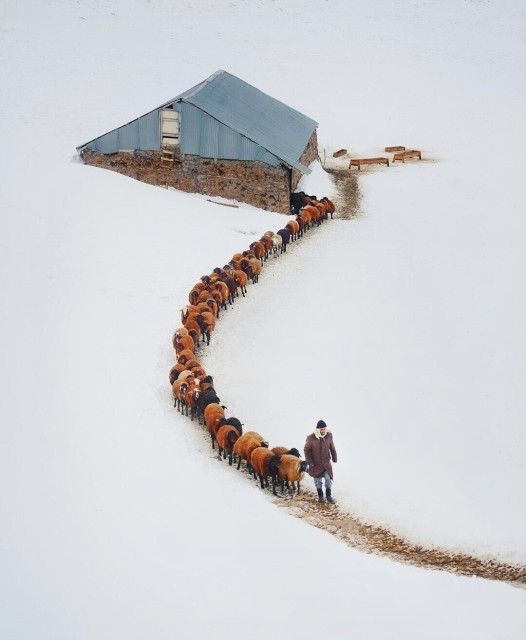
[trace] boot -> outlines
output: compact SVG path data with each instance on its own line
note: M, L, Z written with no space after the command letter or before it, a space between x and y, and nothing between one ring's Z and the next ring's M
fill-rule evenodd
M326 494L327 502L332 503L330 504L335 504L335 500L332 498L331 493L331 489L327 488L326 490Z
M325 501L323 494L323 490L320 488L317 489L318 497L318 502L322 503L326 502Z

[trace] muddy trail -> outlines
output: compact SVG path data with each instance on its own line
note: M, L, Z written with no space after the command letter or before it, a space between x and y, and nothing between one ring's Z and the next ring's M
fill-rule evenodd
M326 531L348 545L364 552L388 557L395 561L423 568L447 571L459 575L480 577L493 580L503 581L515 586L526 588L526 567L505 564L491 558L483 559L461 553L434 548L425 548L395 535L388 530L362 522L337 505L319 504L316 495L306 492L289 498L274 498L277 505L285 509L293 516L299 518L316 527Z
M349 170L330 168L325 167L325 170L331 177L338 191L334 198L336 209L334 216L335 219L342 219L349 220L357 217L360 213L361 199L361 195L358 178L355 173L351 173Z

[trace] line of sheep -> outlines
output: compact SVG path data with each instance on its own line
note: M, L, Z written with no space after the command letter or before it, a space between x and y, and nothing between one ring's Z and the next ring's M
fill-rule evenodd
M307 469L307 465L296 448L276 447L269 449L269 442L255 431L243 432L242 423L236 417L227 417L214 388L212 376L208 375L194 353L201 343L209 345L212 333L221 313L234 303L240 292L245 298L248 282L257 283L263 266L270 256L278 256L285 252L288 244L302 237L305 232L332 216L335 210L334 204L326 197L319 200L302 192L291 195L291 210L297 215L276 233L268 231L259 240L250 244L250 248L242 253L235 254L223 268L215 268L211 274L202 276L189 293L189 303L181 311L181 327L175 331L172 341L177 360L170 370L169 378L175 407L193 420L203 421L210 435L213 450L217 441L219 456L229 460L230 466L235 461L239 470L243 459L250 475L260 482L261 488L268 487L270 476L274 495L279 480L282 493L285 487L300 490L300 483Z

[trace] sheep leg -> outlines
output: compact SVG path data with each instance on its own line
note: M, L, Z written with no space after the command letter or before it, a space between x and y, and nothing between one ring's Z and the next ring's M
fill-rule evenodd
M210 332L206 332L207 346L210 344Z
M260 475L259 474L260 486L261 484L261 489L264 489L265 488L264 485L263 477Z
M276 487L276 480L274 474L272 477L272 478L273 495L276 496L277 496Z
M229 466L232 466L233 459L232 458L232 452L229 452Z
M211 435L212 444L212 448L215 449L215 440L213 435Z

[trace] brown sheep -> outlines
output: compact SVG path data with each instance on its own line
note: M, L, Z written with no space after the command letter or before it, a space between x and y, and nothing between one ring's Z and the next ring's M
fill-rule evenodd
M245 272L240 269L234 271L234 279L237 285L241 290L242 296L245 297L245 293L247 293L248 276Z
M175 349L177 354L180 354L182 350L186 349L193 352L195 347L194 341L190 335L185 335L177 339L175 343Z
M185 368L181 363L177 363L170 369L169 378L170 385L174 385L172 384L177 380L179 376Z
M286 454L292 455L297 457L301 457L301 455L298 449L294 448L290 449L288 449L284 447L277 446L272 448L272 452L276 455L280 456Z
M317 222L315 223L319 225L319 221L320 213L318 209L314 206L313 205L309 205L300 210L299 216L300 215L302 215L304 211L305 212L309 215L310 219L310 222Z
M180 363L184 365L190 360L195 359L195 356L193 352L188 349L183 349L178 355L178 360L177 358L178 363Z
M210 296L210 292L209 288L205 288L199 295L197 299L197 302L196 307L199 308L200 303L206 303L206 301Z
M191 371L201 366L198 360L194 356L193 358L186 361L185 365L185 369Z
M221 422L225 419L224 407L216 403L212 403L207 405L204 411L204 418L207 429L211 436L212 444L212 448L215 449L215 439L218 429L222 426Z
M196 304L201 291L198 289L194 287L189 293L188 300L191 305L195 305Z
M265 261L268 257L269 253L272 249L272 241L270 236L263 235L260 239L260 242L264 245L265 251Z
M186 322L194 315L198 313L197 306L198 305L191 305L187 305L181 309L181 322L186 329Z
M242 458L247 462L247 469L250 475L252 475L252 468L250 462L250 458L253 450L259 447L264 447L268 448L268 443L259 433L252 431L248 431L242 435L236 443L234 451L238 456L238 463L237 468L239 471Z
M291 481L293 490L294 490L296 481L298 496L300 492L300 482L303 478L307 469L307 462L294 455L285 454L281 456L279 461L278 476L281 482L281 490L283 493L285 481L287 484Z
M181 327L177 329L176 330L172 337L172 343L175 350L176 348L176 344L179 339L184 336L188 336L189 335L188 331L185 327Z
M260 483L262 489L269 486L268 477L270 475L272 479L273 494L277 496L276 489L276 483L279 466L280 457L276 455L270 450L264 447L258 447L252 452L250 460L252 467L259 477Z
M204 341L206 336L207 346L210 342L210 336L215 327L215 318L213 314L209 311L205 311L196 316L196 320L200 327Z
M296 240L298 236L299 228L299 224L295 219L293 220L289 220L285 226L287 228L288 228L291 234L291 240Z
M227 302L229 302L230 293L227 284L220 280L219 280L214 283L213 287L219 292L221 296L222 303L221 305L223 309L227 310Z
M217 302L211 297L210 297L206 300L205 304L206 304L208 308L208 311L212 313L214 317L219 318L219 308Z
M195 345L198 345L201 334L201 329L197 321L193 319L189 319L185 322L185 326L193 340Z
M260 260L262 265L266 255L266 251L265 247L262 242L257 241L250 244L250 248L254 254L256 258Z
M253 284L257 282L259 275L261 272L261 264L257 258L244 258L241 262L241 266L242 270L246 273L247 277L251 279Z
M297 481L297 491L299 496L300 490L300 482L303 478L307 469L307 462L294 455L285 454L280 457L278 471L278 477L281 482L281 490L283 493L285 481L287 484L291 481L293 490Z
M172 395L174 399L174 409L175 407L179 410L182 410L184 400L184 396L189 384L186 380L178 379L173 382L172 388Z
M329 212L332 220L333 217L333 213L335 212L335 206L333 202L326 197L323 197L321 200L322 203L324 203L328 214Z
M219 455L220 457L222 453L225 460L228 452L229 464L231 467L232 463L232 459L233 449L237 440L239 439L240 435L237 429L231 425L227 424L220 427L217 432L216 437Z
M188 416L188 411L190 408L190 416L192 421L193 421L197 411L197 400L200 394L199 382L188 385L184 395L184 404L186 408L186 416Z

